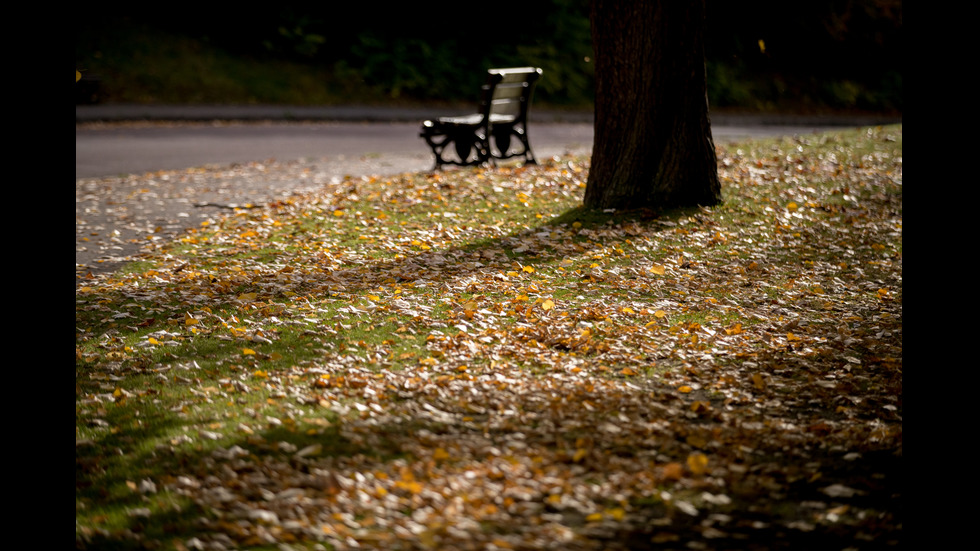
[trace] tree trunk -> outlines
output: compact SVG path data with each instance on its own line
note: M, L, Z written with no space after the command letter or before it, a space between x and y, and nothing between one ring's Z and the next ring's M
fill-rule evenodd
M722 200L717 173L717 161L709 123L704 55L705 0L593 0L591 10L596 85L594 147L584 201L587 208L639 209L718 204Z

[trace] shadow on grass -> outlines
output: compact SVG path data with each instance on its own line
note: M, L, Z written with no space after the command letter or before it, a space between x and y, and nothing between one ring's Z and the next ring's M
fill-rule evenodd
M280 494L298 489L316 498L325 514L333 509L322 503L343 490L329 473L397 473L397 465L426 464L430 460L412 455L416 450L482 440L488 448L508 449L514 430L522 430L522 451L543 473L566 468L575 473L574 484L598 484L630 460L655 470L661 489L698 504L696 514L680 509L667 500L630 498L630 522L589 531L588 538L608 549L690 549L690 542L699 542L699 549L796 549L817 542L837 548L880 549L902 541L901 440L875 443L868 437L881 423L874 393L862 396L869 404L869 421L846 421L834 412L849 396L804 383L792 397L798 405L772 413L772 426L793 425L797 428L761 430L726 418L722 413L756 419L756 403L789 399L774 384L743 404L726 405L713 399L710 411L691 415L691 406L701 397L647 384L624 389L614 399L587 385L563 389L565 412L556 412L554 402L514 397L519 420L492 428L494 418L475 423L461 421L473 415L466 407L424 387L400 395L417 412L434 403L444 412L443 421L401 417L371 422L371 414L352 420L360 441L347 439L335 424L313 432L305 426L268 428L251 435L226 436L215 445L185 444L166 451L138 452L138 438L108 437L97 445L109 448L108 458L93 452L76 453L76 494L107 507L133 510L165 495L113 495L113 487L124 493L127 480L112 472L116 461L142 465L159 480L185 476L208 488L212 498L130 518L126 527L107 534L93 534L76 544L79 549L147 549L196 537L215 539L220 533L245 546L251 538L234 532L243 511L268 509ZM682 463L695 451L708 454L730 502L712 505L696 501L703 490L718 491L715 487L695 481L672 481L658 472L666 463ZM435 473L446 479L470 480L474 461L493 460L477 453L447 458ZM585 517L576 510L549 505L543 493L524 498L578 531L586 528ZM555 451L573 448L580 437L589 440L590 453L583 462ZM624 415L642 423L625 434L601 428ZM484 519L483 530L508 535L516 528L508 521ZM150 421L162 427L145 432L149 438L181 422L173 416ZM764 366L787 361L781 355L762 355L754 359ZM832 485L849 488L854 494L829 496L823 490ZM568 416L576 417L575 430L569 433L557 421ZM815 520L830 511L841 518L835 521ZM577 404L588 402L594 409L584 416ZM317 445L316 451L304 456L302 449ZM795 370L787 370L785 377L795 377ZM501 421L500 411L489 415ZM886 424L901 423L893 416ZM340 503L355 506L350 498ZM417 507L433 506L424 500Z
M287 489L286 480L272 480L268 489L248 484L248 476L274 463L293 483L306 485L328 496L339 488L313 471L339 465L356 465L360 473L388 472L396 461L413 459L412 451L431 446L432 435L462 442L470 438L486 438L490 445L505 447L508 434L452 422L439 424L417 419L390 419L377 424L359 423L360 441L350 440L336 425L265 428L250 436L225 434L216 442L200 441L157 449L152 443L171 440L175 434L200 428L202 420L182 418L179 403L162 404L156 412L136 414L153 396L105 405L104 421L110 426L90 443L76 447L76 508L81 502L87 511L105 509L105 515L116 517L112 534L75 536L79 548L133 548L195 537L203 531L200 520L214 521L238 502L260 509L269 497L261 492ZM842 454L829 451L827 435L813 432L813 419L843 422L833 414L839 396L812 385L801 386L810 394L795 397L799 405L789 409L787 420L801 427L788 436L745 430L719 416L689 414L694 396L686 397L652 384L628 394L636 418L677 423L664 433L653 433L655 447L621 439L616 433L599 430L600 423L623 413L621 395L614 402L598 392L587 396L596 409L574 433L589 436L598 457L656 457L658 463L683 461L697 448L683 431L711 433L722 445L711 450L713 461L741 466L736 472L751 473L726 479L733 505L714 509L706 507L695 516L669 509L659 502L634 504L651 523L595 535L598 540L639 550L666 532L676 536L677 549L688 548L689 541L703 541L711 548L784 548L816 541L838 544L855 541L861 530L876 534L869 524L821 525L805 534L785 526L798 521L809 522L812 513L801 503L828 499L816 490L834 481L863 493L830 501L827 506L883 511L879 526L884 539L900 537L899 452L851 443L869 458L866 462L844 462ZM599 212L575 208L538 225L502 236L463 243L443 250L421 251L396 259L384 259L306 279L296 293L316 295L342 284L348 297L376 288L380 278L456 285L488 268L478 261L486 254L501 251L511 260L540 265L561 260L549 255L523 255L512 250L523 238L561 225L591 230L591 239L603 244L602 228L633 223L662 232L682 218L698 216L698 208L666 212ZM179 495L144 495L131 489L143 476L167 478L183 475L217 486L223 485L233 498L216 504L193 503ZM530 431L525 442L530 453L547 458L562 438L557 425L552 430ZM200 350L188 345L168 349L167 353L146 362L175 365L200 359ZM323 338L315 347L296 347L285 365L324 357L318 346L342 343L343 333ZM515 410L542 426L552 422L550 405L528 401ZM704 534L713 513L733 518L724 529L727 536L714 542ZM601 480L608 474L606 462L585 465L582 480ZM94 367L76 366L77 396L98 390L94 383L79 383ZM208 304L214 309L237 309L236 294L247 289L236 289ZM436 397L418 389L401 397L422 409ZM134 299L119 290L97 297L104 304L120 306ZM775 385L755 390L759 403L784 397ZM305 330L283 328L276 337L302 344ZM769 352L752 359L760 365L784 364L787 358ZM223 366L199 377L208 382L231 376L231 366ZM178 504L153 505L148 513L131 516L127 511L145 508L154 500L171 499ZM207 359L221 359L235 348L215 347ZM459 419L470 414L464 407L454 411L444 403L439 406ZM167 328L166 320L149 322L140 331ZM672 529L650 528L666 517L672 518ZM874 399L861 411L875 421ZM139 379L115 383L138 391ZM501 524L487 528L505 534L514 527ZM76 324L90 330L94 327L76 313ZM751 412L756 402L732 406ZM840 431L838 443L849 443L847 431ZM237 447L243 451L227 459L223 454ZM311 446L317 450L306 457L297 453ZM720 399L710 402L715 411L724 409ZM183 295L178 285L167 289L175 296ZM671 549L670 538L655 548ZM815 472L812 463L827 466ZM432 287L433 301L441 289ZM787 378L800 374L787 369ZM855 435L868 433L864 426Z

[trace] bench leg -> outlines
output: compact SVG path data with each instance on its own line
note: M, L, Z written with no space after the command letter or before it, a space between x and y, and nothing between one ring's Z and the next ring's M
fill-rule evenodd
M463 166L481 165L492 160L487 139L482 133L471 127L440 127L430 121L426 121L420 134L425 140L435 156L435 165L433 170L439 170L444 165L449 164ZM458 160L447 158L443 152L452 144Z
M523 156L525 164L537 164L526 133L526 128L521 128L514 126L506 126L498 125L492 130L493 142L497 150L494 156L501 159ZM523 150L512 153L509 152L513 136L517 136Z
M527 136L526 129L525 129L520 133L520 137L523 143L525 151L525 163L530 164L537 164L537 162L530 145L529 140Z
M439 170L443 164L450 162L443 158L442 153L445 148L449 143L449 137L442 135L436 135L429 133L423 133L421 136L423 137L435 156L435 165L432 170Z

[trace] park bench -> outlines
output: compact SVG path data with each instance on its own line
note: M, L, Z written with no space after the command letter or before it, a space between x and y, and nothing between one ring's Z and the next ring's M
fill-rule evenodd
M482 164L522 156L526 164L537 164L527 136L527 114L533 90L542 73L541 68L521 67L490 69L482 89L479 112L461 116L443 117L423 122L420 136L425 139L435 156L435 171L447 164L462 166ZM453 149L446 152L451 144Z

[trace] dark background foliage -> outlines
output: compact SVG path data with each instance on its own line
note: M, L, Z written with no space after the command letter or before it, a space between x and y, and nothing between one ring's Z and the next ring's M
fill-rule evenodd
M545 70L534 101L552 106L587 107L592 99L592 57L587 0L527 0L505 10L482 4L436 0L422 3L292 2L202 9L201 4L173 3L120 8L92 6L81 9L75 24L75 62L84 79L76 84L76 104L104 101L190 103L194 102L323 104L350 103L471 102L489 67L534 65ZM713 107L766 111L863 110L901 112L903 106L901 58L902 10L901 0L838 0L807 2L707 0L707 59L709 98Z

